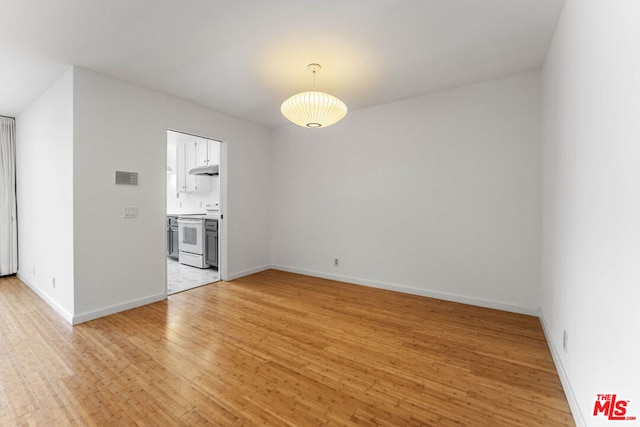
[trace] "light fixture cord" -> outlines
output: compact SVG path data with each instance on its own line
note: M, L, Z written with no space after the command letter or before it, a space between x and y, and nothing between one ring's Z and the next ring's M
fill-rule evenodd
M316 82L316 71L314 67L313 72L313 90L315 90Z

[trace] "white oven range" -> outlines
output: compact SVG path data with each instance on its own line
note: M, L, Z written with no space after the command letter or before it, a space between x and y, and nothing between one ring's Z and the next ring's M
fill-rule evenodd
M200 268L207 268L210 266L206 263L205 256L205 221L204 216L192 215L194 216L180 216L178 219L178 232L179 242L178 246L179 252L179 263Z

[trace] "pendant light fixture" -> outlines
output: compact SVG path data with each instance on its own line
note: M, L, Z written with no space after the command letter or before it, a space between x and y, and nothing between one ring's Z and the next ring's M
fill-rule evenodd
M296 94L285 100L281 106L281 111L284 116L293 123L303 127L313 128L326 127L336 123L346 116L347 110L347 106L339 99L329 94L313 90ZM320 64L312 63L307 66L308 70L313 73L313 87L315 90L315 74L321 70Z

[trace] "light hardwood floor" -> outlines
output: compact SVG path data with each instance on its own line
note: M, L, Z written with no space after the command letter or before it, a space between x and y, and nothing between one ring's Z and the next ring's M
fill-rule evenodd
M71 327L15 277L0 279L0 425L275 425L364 425L403 426L407 425L532 426L574 425L571 415L537 318L270 270L230 282L220 282L171 296L168 300Z

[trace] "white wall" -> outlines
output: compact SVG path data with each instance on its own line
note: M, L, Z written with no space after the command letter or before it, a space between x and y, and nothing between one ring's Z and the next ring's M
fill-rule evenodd
M75 319L81 321L163 298L166 290L165 247L165 211L167 146L166 129L171 129L214 138L227 144L227 193L223 230L227 245L227 277L265 268L269 261L268 243L270 219L268 209L270 134L266 128L226 116L174 98L78 68L75 81L74 161L75 205L75 280L76 286ZM139 186L114 185L114 170L139 172ZM129 205L138 207L138 219L122 219L122 208Z
M164 98L161 94L103 77L77 67L75 75L74 134L74 222L75 242L74 248L75 266L75 320L81 321L133 306L165 298L166 292L166 273L164 261L165 234L160 231L164 226L164 213L166 137L162 112L157 106L162 104ZM138 172L140 181L138 186L115 185L115 170ZM138 206L138 218L124 220L122 213L123 206Z
M77 323L164 298L166 294L165 235L166 194L167 128L222 140L222 163L226 165L220 178L227 194L222 207L225 218L222 224L223 274L229 279L267 268L269 263L270 187L269 177L271 133L264 127L227 116L166 95L103 76L81 68L72 69L50 89L17 117L18 194L20 230L19 236L20 276L69 321ZM139 186L114 185L115 170L139 172ZM123 206L138 206L138 218L125 220L122 216ZM56 289L50 283L56 277Z
M540 221L540 73L533 72L349 113L345 120L327 129L311 130L291 125L275 131L273 181L272 264L282 269L515 311L535 314L539 303ZM340 267L332 266L335 257L340 258Z
M17 116L16 168L19 235L19 277L33 289L61 314L66 320L71 321L74 310L73 201L73 70L71 69L27 108ZM53 278L57 283L53 288Z
M541 314L552 350L578 425L609 425L602 416L593 417L594 403L597 393L617 393L619 399L631 400L628 415L640 417L640 345L637 338L640 321L640 261L640 142L640 3L626 0L567 0L544 68L543 137L543 253ZM568 332L568 350L562 350L563 329Z

